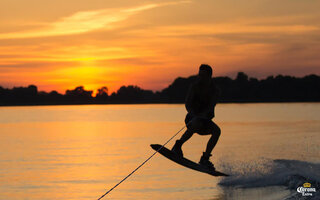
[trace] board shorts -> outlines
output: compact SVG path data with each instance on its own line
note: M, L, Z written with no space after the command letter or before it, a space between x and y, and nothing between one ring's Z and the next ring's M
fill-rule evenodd
M205 135L212 134L212 130L214 130L214 128L218 128L218 126L210 119L199 117L191 115L189 113L186 115L185 122L187 128L193 132L197 133L200 135ZM191 122L190 124L188 123ZM191 121L192 119L192 123Z

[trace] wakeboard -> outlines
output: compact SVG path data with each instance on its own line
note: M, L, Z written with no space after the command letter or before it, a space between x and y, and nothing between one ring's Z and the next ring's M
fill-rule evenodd
M158 152L165 157L176 163L188 168L195 170L200 172L209 174L213 176L228 176L230 175L214 170L214 171L204 166L194 162L186 158L177 156L176 155L175 153L165 147L161 147L163 146L159 144L150 144L151 148Z

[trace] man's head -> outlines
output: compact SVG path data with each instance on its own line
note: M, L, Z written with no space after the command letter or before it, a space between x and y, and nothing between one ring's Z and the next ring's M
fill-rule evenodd
M210 80L212 75L212 70L211 66L210 66L206 64L201 64L199 68L199 76L200 80L207 81L205 80Z

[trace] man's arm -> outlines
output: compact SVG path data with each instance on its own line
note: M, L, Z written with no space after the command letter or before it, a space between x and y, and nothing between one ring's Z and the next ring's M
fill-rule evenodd
M214 85L213 84L212 92L210 96L210 100L208 105L206 109L205 108L205 112L201 113L201 116L204 116L206 118L212 119L214 116L215 115L214 110L218 100L219 94L219 89Z
M194 90L195 89L193 84L190 85L186 98L185 105L185 106L188 113L193 114L194 112L192 102L193 104L194 96L195 93Z

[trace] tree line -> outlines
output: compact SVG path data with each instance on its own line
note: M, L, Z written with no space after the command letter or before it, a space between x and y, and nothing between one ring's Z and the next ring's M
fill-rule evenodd
M190 84L197 79L197 75L186 78L177 77L172 84L160 91L154 92L150 90L145 90L137 86L132 85L120 87L117 91L110 94L107 87L105 86L98 89L95 97L92 90L85 90L83 86L79 86L72 90L66 90L65 94L61 94L56 91L46 92L42 91L38 91L37 86L33 85L26 87L15 87L11 89L0 87L0 106L13 105L59 105L82 104L106 104L139 103L184 103L185 98ZM244 72L239 72L234 80L228 77L215 77L213 79L220 91L220 102L320 102L320 77L313 74L300 78L280 75L276 76L270 76L265 79L258 80L257 78L249 77Z

